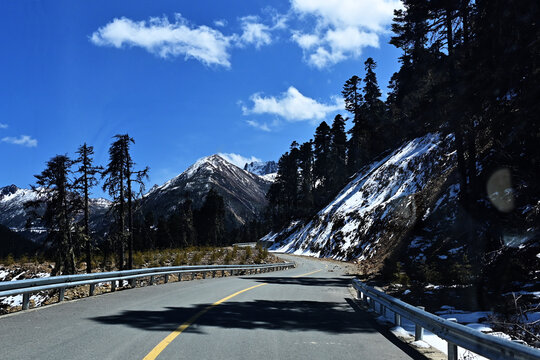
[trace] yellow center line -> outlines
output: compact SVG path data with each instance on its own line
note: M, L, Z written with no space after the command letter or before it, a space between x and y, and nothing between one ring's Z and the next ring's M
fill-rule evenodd
M314 271L299 275L293 276L292 277L292 278L296 278L305 276L309 275L322 271L322 269Z
M269 284L267 283L260 283L262 284L255 285L237 292L219 300L200 311L193 316L181 325L171 333L150 351L142 360L152 360L156 359L161 352L179 335L195 322L199 318L207 312L214 307L219 305L224 302L238 295L248 291ZM309 273L293 276L293 278L296 278L309 275L323 270L317 270Z

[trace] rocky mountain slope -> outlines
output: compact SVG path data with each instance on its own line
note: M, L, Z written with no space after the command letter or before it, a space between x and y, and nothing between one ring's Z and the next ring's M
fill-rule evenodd
M274 173L276 173L278 169L278 164L274 161L269 161L265 162L256 162L246 163L243 169L251 173L262 176Z
M24 207L25 202L35 200L37 197L36 193L30 189L19 188L15 185L12 185L0 188L0 223L14 231L19 233L33 240L38 240L42 238L45 230L39 223L35 224L30 228L26 230L26 224L28 215ZM92 228L101 231L105 228L108 222L106 214L110 206L110 201L102 198L90 199L90 213L91 211L90 222Z
M237 226L257 217L267 204L265 195L271 183L257 175L242 169L228 162L217 154L199 160L184 172L162 185L153 187L143 198L141 202L141 208L143 213L153 212L155 218L172 214L181 203L188 197L192 200L195 209L201 206L208 191L213 188L224 198L226 211L226 224L228 228Z
M429 212L448 186L448 180L454 169L455 157L452 147L452 136L442 136L438 134L429 134L406 144L383 159L361 170L336 198L307 223L294 222L286 229L279 233L268 234L263 240L271 243L271 249L284 252L343 260L357 260L372 269L380 269L385 259L400 247L402 241Z
M277 174L278 166L275 161L269 161L265 162L257 162L245 163L244 170L257 175L268 181L273 182L275 181Z
M154 186L141 200L141 209L143 213L153 212L155 220L161 216L168 216L189 196L193 201L193 206L197 208L201 206L208 191L213 188L224 198L226 209L226 224L229 229L243 224L257 217L267 204L266 195L271 182L260 176L244 170L228 162L218 155L212 155L198 161L181 174L160 186ZM0 188L0 223L14 231L34 240L42 239L46 230L38 223L28 230L25 227L28 216L23 203L36 199L37 195L30 189L19 188L13 185ZM107 212L111 203L105 199L91 199L90 203L91 217L91 225L97 232L102 233L106 231L108 226L108 219ZM270 163L253 164L250 169L266 176L265 171L275 170Z

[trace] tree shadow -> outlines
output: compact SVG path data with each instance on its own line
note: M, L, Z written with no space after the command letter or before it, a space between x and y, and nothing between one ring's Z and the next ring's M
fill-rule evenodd
M359 314L346 302L337 303L331 302L305 301L280 301L257 300L248 302L228 302L212 308L209 313L203 315L191 326L186 330L193 333L204 333L204 327L214 327L248 329L265 329L285 331L319 331L331 334L340 334L364 332L376 332L369 320ZM112 325L123 325L149 331L172 331L196 314L206 308L210 304L202 304L189 307L168 307L162 310L146 311L142 310L138 311L126 310L116 315L95 317L89 319L103 324Z
M326 278L320 277L301 277L297 278L289 277L242 277L242 279L264 283L274 284L289 285L317 286L330 287L347 287L350 285L352 276L347 278L345 277Z
M425 356L412 349L405 343L401 341L384 326L376 322L369 314L349 298L342 302L296 301L285 300L281 301L257 300L246 302L227 302L211 308L208 312L199 317L185 332L196 334L206 334L205 327L218 327L226 329L262 329L294 332L311 331L317 331L329 334L343 334L380 333L392 343L410 357L414 359L428 360ZM126 310L116 315L95 317L89 319L105 325L123 325L147 331L172 331L201 311L207 308L211 304L201 304L188 307L167 307L162 310L146 311L138 311Z

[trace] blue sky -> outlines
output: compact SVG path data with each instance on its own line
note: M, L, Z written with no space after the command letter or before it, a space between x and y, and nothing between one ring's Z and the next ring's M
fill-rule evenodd
M1 2L0 7L3 18L0 26L3 48L0 64L0 153L3 164L0 173L0 186L12 184L25 187L34 182L33 175L42 171L47 160L57 154L72 155L79 145L85 142L95 147L97 163L105 164L112 135L126 132L135 139L133 158L141 166L149 166L151 178L148 184L161 183L180 173L199 158L216 153L236 154L233 158L277 160L294 139L300 142L309 140L320 120L331 121L337 113L345 114L340 96L342 85L352 75L364 76L363 62L371 55L378 64L377 73L383 93L391 75L398 69L398 50L388 44L393 9L401 5L394 0L291 0L270 2L247 1L25 1Z

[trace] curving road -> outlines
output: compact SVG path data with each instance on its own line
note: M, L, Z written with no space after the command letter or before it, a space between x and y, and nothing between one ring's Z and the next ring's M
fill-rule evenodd
M371 317L355 306L347 287L351 280L337 264L281 254L283 259L297 261L297 269L256 275L210 279L166 284L121 291L0 317L0 359L234 359L399 359L420 358L374 322Z

